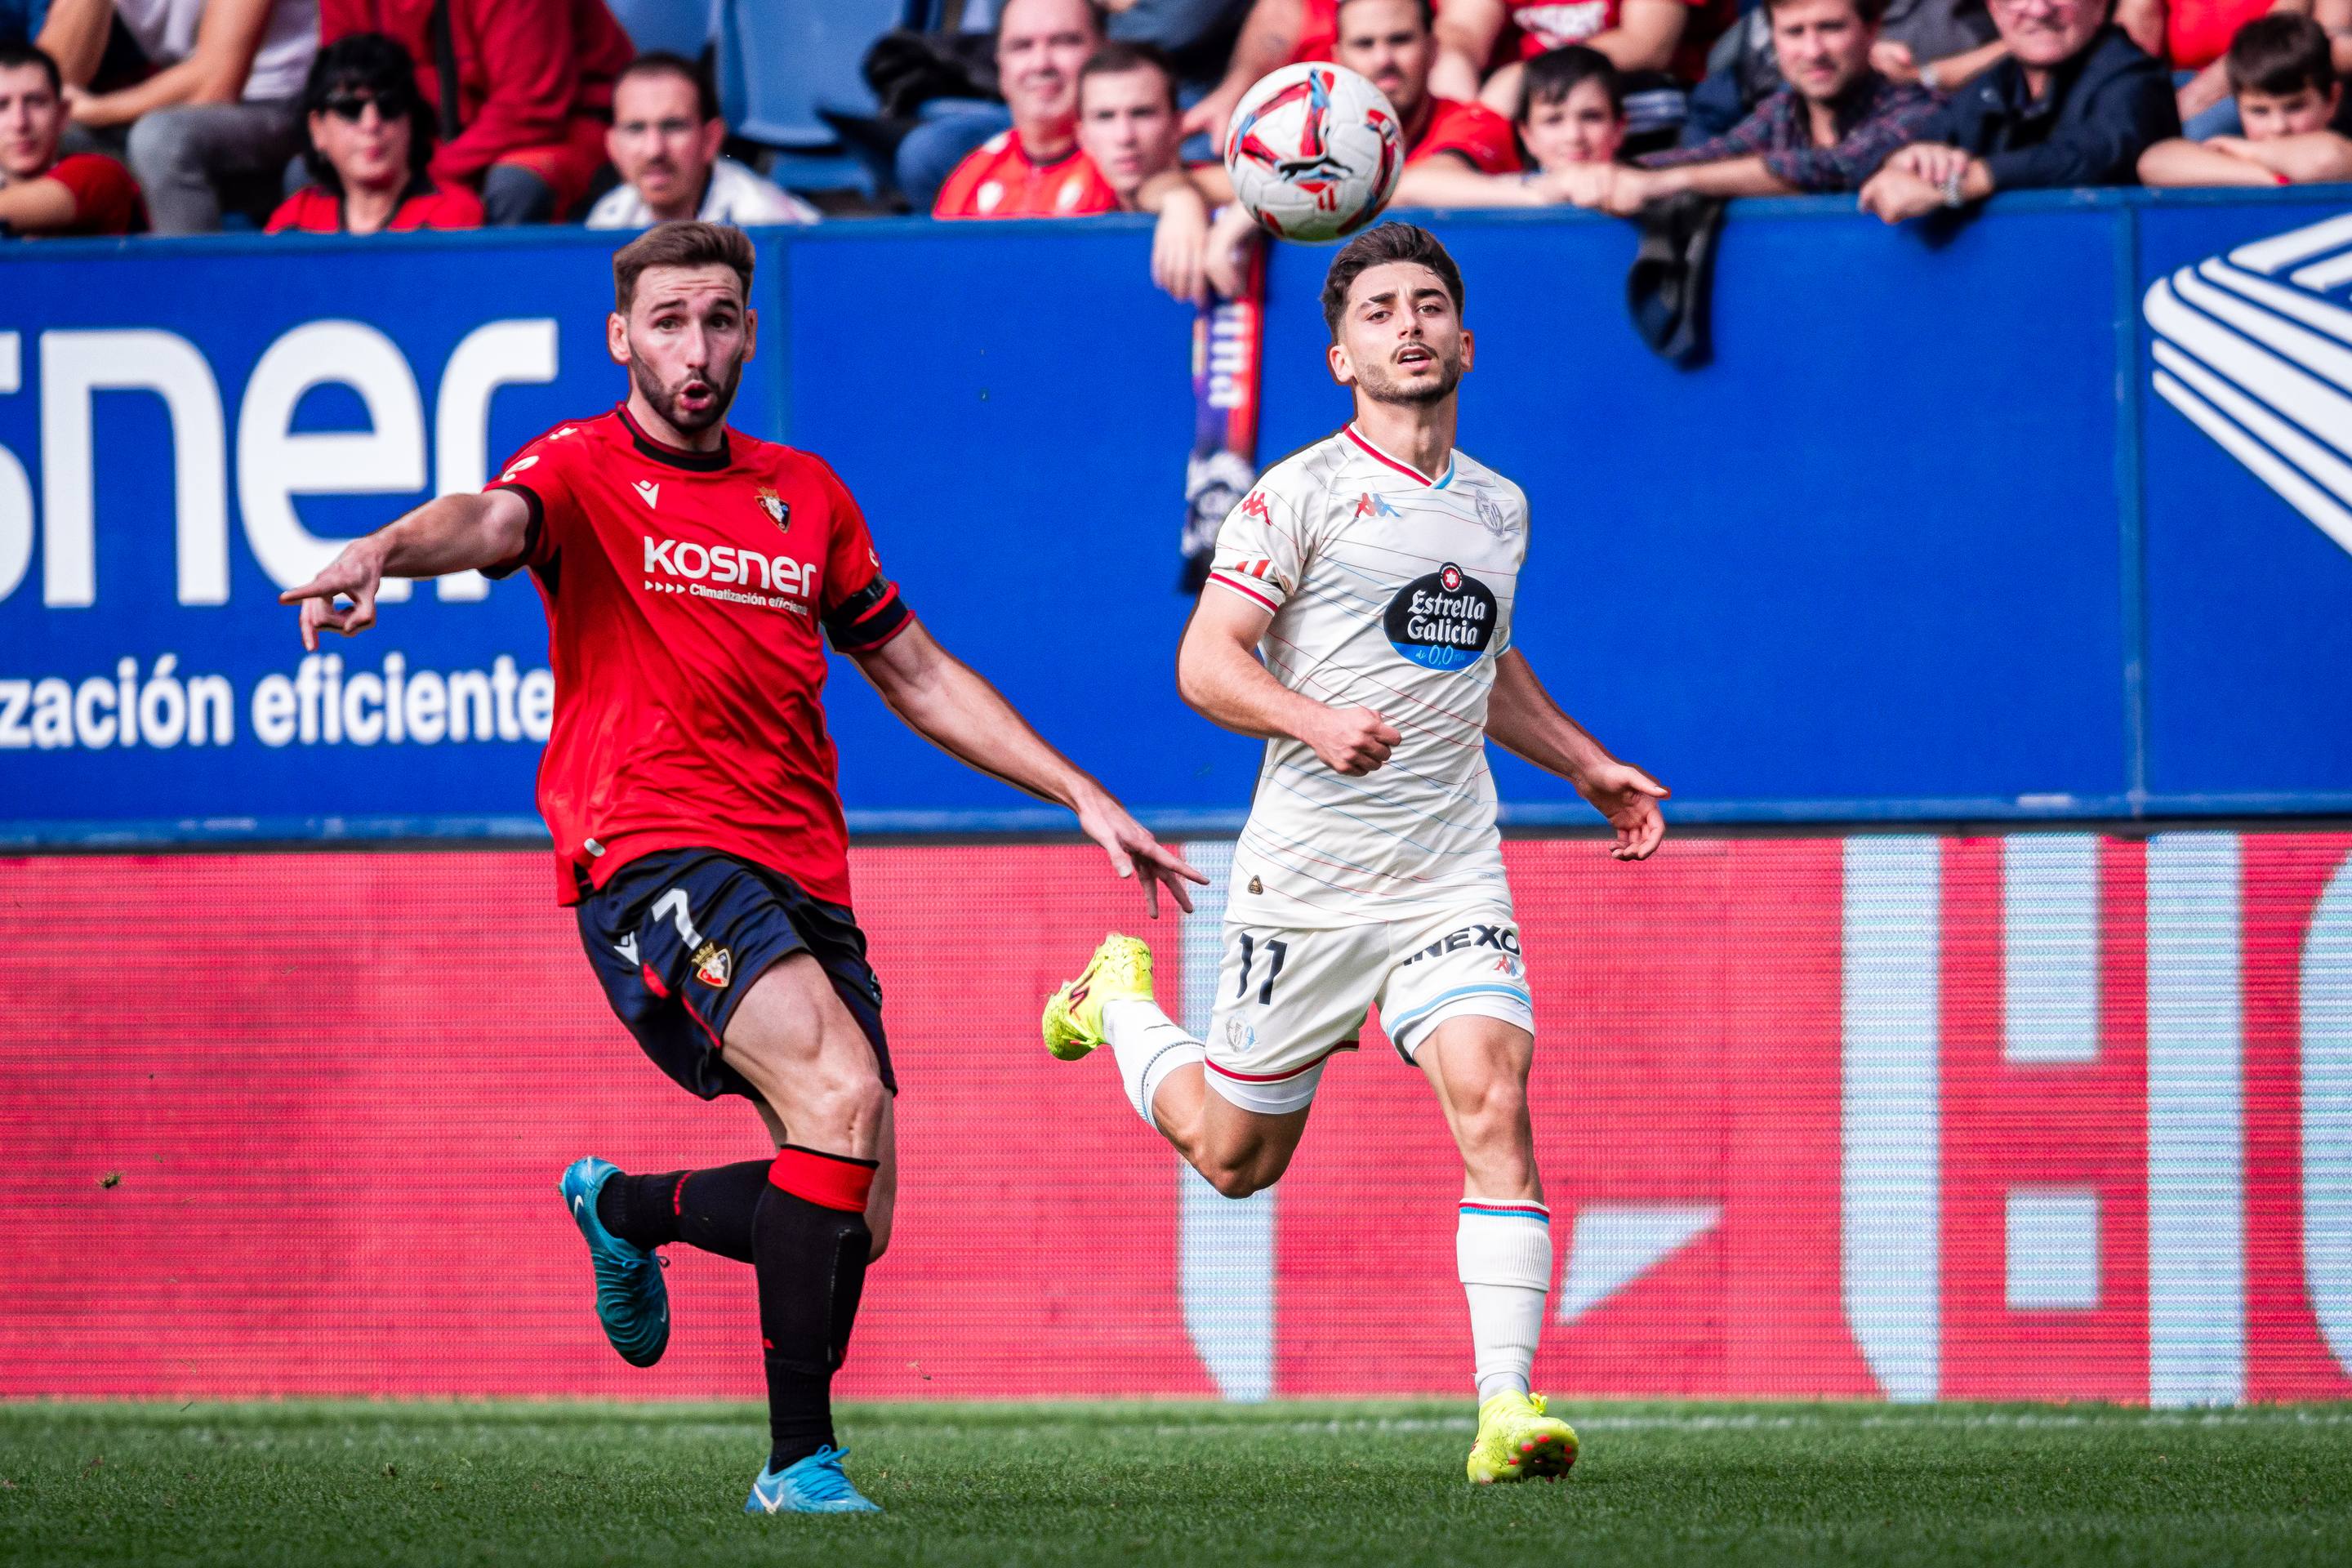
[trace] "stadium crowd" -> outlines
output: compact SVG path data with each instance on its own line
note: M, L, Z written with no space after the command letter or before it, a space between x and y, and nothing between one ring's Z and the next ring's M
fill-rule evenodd
M1395 200L1408 206L1571 205L1628 216L1679 192L1727 197L1843 192L1890 224L1969 207L1999 190L2069 186L2274 184L2352 179L2341 73L2352 66L2351 0L937 0L910 8L930 26L877 41L868 79L912 48L929 69L890 83L869 145L879 195L835 211L926 210L940 220L1154 213L1154 278L1180 296L1235 287L1252 227L1234 205L1215 142L1249 84L1292 59L1331 58L1370 78L1404 118L1410 152ZM684 216L741 224L819 222L819 207L758 170L763 150L730 139L709 58L638 48L605 0L0 0L0 227L13 236L202 232L225 227L355 233L556 222L627 229Z

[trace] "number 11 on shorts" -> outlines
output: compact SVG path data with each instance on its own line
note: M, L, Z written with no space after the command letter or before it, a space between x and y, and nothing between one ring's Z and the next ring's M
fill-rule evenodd
M1274 983L1281 972L1287 952L1287 942L1279 939L1270 939L1264 944L1270 962L1256 1000L1262 1005L1269 1005ZM1239 937L1242 953L1242 972L1235 994L1236 1000L1246 995L1254 963L1255 942L1252 935L1244 931Z

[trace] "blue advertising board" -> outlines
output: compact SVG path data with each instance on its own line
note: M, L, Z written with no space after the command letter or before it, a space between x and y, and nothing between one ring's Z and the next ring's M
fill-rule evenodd
M1820 200L1740 204L1717 258L1712 364L1675 371L1635 339L1622 303L1633 228L1585 214L1435 216L1466 272L1478 361L1465 386L1462 446L1521 481L1535 511L1517 641L1572 712L1675 786L1682 821L1974 820L2338 811L2352 807L2352 699L2336 671L2352 639L2352 243L2332 203L2293 193L2011 196L1941 244ZM356 534L436 491L473 486L538 430L611 405L624 385L604 346L610 238L572 230L358 240L279 238L17 246L0 252L0 844L541 836L530 786L551 698L541 606L527 581L421 584L363 637L305 657L276 597ZM1187 602L1173 591L1190 408L1191 312L1150 288L1139 221L1060 224L862 223L760 234L761 341L734 412L739 427L823 453L857 492L911 605L1062 744L1163 826L1231 826L1246 807L1256 749L1184 710L1170 676ZM1067 819L956 764L902 729L845 666L830 695L854 825L867 831L1034 829ZM1328 434L1347 414L1324 369L1318 294L1328 251L1282 247L1270 271L1261 458ZM1503 759L1506 809L1523 825L1592 820L1563 783Z

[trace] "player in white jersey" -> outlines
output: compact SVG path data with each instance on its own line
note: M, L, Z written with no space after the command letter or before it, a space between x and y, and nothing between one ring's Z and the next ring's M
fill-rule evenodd
M1458 382L1474 363L1458 268L1432 235L1391 223L1358 236L1334 259L1323 294L1331 374L1355 396L1352 424L1273 468L1223 523L1211 580L1180 648L1178 679L1185 700L1213 721L1267 742L1250 816L1235 847L1215 1011L1205 1043L1185 1034L1153 1002L1149 949L1116 934L1046 1006L1046 1047L1066 1060L1109 1043L1135 1109L1223 1194L1239 1198L1276 1182L1297 1149L1327 1058L1354 1047L1372 1005L1400 1054L1430 1079L1465 1160L1456 1260L1468 1301L1480 1412L1467 1473L1480 1483L1566 1473L1578 1439L1528 1385L1552 1273L1552 1249L1525 1096L1534 1045L1532 1003L1501 854L1486 739L1568 779L1614 826L1617 858L1644 859L1663 838L1662 785L1606 751L1551 700L1510 635L1529 515L1518 487L1454 447Z

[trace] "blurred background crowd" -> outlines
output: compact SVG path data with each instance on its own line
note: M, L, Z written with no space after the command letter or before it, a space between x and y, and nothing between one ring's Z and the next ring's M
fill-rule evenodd
M1410 156L1396 201L1427 206L1572 205L1627 215L1685 191L1717 196L1843 193L1889 223L1968 207L2000 189L2121 185L2263 185L2352 178L2340 72L2352 65L2352 0L0 0L0 225L16 236L264 230L358 233L560 222L625 229L686 216L741 224L808 223L913 211L946 220L1154 213L1154 277L1180 296L1232 289L1251 226L1231 205L1218 142L1247 86L1288 61L1330 58L1361 72L1386 92L1403 119Z

